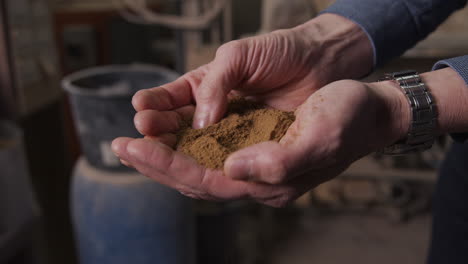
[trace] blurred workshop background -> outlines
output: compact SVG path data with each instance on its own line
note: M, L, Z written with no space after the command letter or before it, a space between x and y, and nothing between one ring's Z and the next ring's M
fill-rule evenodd
M110 143L116 136L137 135L132 124L133 111L130 104L131 95L137 90L159 85L175 79L179 75L210 61L221 44L230 40L295 26L312 18L334 1L324 0L4 0L0 4L0 263L39 263L61 264L118 263L211 264L230 263L243 264L266 263L278 264L327 263L393 263L424 263L430 234L431 198L436 180L437 169L450 143L448 136L440 138L436 146L428 152L400 157L369 156L356 163L338 178L320 186L286 208L274 209L246 201L221 204L187 199L120 165L110 150ZM468 12L466 8L455 14L432 35L399 58L389 63L366 80L375 80L383 73L409 68L425 72L439 59L468 53Z

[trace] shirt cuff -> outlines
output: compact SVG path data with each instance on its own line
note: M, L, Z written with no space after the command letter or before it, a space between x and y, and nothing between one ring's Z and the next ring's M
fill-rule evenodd
M432 70L436 70L448 67L450 67L458 73L463 79L468 86L468 55L464 56L443 60L439 61L433 66ZM451 134L451 136L454 140L455 141L461 143L468 143L468 133L453 133L455 134Z
M378 67L393 58L403 53L406 49L414 44L417 38L413 37L401 37L402 35L415 36L419 35L411 14L402 1L382 1L382 4L376 4L374 0L339 0L320 13L330 13L342 16L352 21L361 27L368 36L373 48L374 56L374 68Z
M443 68L450 67L458 73L468 85L468 55L463 56L439 61L433 66L432 70L437 70Z
M327 9L321 12L320 13L320 14L329 13L338 15L346 18L354 23L359 26L364 33L365 33L369 40L371 44L373 52L373 68L371 72L377 67L377 53L375 44L373 39L371 35L367 30L365 26L359 22L361 20L354 17L356 16L350 15L354 13L352 12L348 12L345 7L337 6L332 6Z

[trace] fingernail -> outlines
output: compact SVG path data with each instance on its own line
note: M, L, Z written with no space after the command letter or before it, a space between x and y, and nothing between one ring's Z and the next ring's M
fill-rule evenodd
M128 154L132 156L134 159L139 160L144 160L144 153L148 153L146 152L148 151L145 152L145 148L148 148L143 140L138 140L138 139L131 142L127 145L127 150Z
M193 199L197 199L198 201L199 197L194 194L186 192L180 191L180 195L181 194L185 196Z
M116 139L115 138L111 144L111 149L113 152L115 156L119 157L119 147L117 142L118 140Z
M197 117L194 121L194 123L193 125L195 129L199 129L204 128L209 124L209 120L210 118L209 113L206 112L206 111L198 110L201 111L200 114L199 113Z
M226 167L228 168L228 172L227 175L232 178L238 180L246 180L250 178L252 173L252 166L253 162L251 159L239 158L235 158L233 159L229 159L226 163Z
M195 123L195 127L193 128L197 129L201 129L206 127L207 121L205 119L201 119L203 120L200 120Z
M131 168L134 168L130 163L122 159L120 159L120 162L124 165Z

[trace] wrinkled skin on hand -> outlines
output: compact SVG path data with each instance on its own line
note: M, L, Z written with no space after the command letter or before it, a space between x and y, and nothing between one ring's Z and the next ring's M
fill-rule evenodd
M227 200L248 198L271 206L280 207L287 204L308 190L329 179L333 178L344 170L354 161L369 153L393 142L404 134L398 125L400 121L391 114L399 109L404 96L399 90L390 88L381 89L373 84L367 84L354 81L337 81L326 86L309 97L296 111L296 119L280 142L266 142L246 148L232 154L227 160L223 171L208 169L198 164L191 158L170 148L174 141L167 134L176 130L176 121L184 115L173 110L153 120L175 126L159 127L160 138L133 139L125 138L118 139L113 143L114 150L123 160L143 174L161 183L176 189L189 197L213 200Z
M289 30L281 30L272 33L246 39L233 41L223 45L218 50L215 58L212 62L186 74L173 83L161 87L140 91L134 96L133 105L137 111L152 110L166 111L189 105L197 105L193 124L196 129L219 121L226 110L228 94L245 96L260 101L274 108L285 110L293 110L305 101L309 95L332 80L320 64L320 47L311 47L311 43L302 38L297 31Z
M326 14L292 30L281 30L256 37L230 42L220 47L212 62L184 75L172 83L138 92L131 101L136 111L135 126L145 139L119 138L114 141L112 147L123 163L136 169L141 173L186 195L195 198L215 200L251 199L272 206L283 206L308 190L340 173L353 161L382 145L375 137L375 133L398 133L383 126L376 113L387 115L388 106L394 104L385 94L367 84L351 81L337 82L321 87L339 78L358 77L370 71L372 64L372 48L366 34L354 23L336 15ZM268 142L255 145L232 154L227 160L223 171L208 169L200 165L193 159L172 149L176 142L175 134L181 120L193 117L193 128L201 128L219 121L226 110L228 96L240 95L281 110L296 110L296 119L280 143ZM395 138L393 134L388 138Z

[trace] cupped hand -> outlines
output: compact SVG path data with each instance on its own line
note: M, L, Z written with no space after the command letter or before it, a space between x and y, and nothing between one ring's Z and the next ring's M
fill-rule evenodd
M366 34L354 23L344 18L326 13L292 30L282 30L256 37L231 42L224 45L217 51L216 58L210 63L186 74L172 83L138 92L132 102L136 110L135 125L139 132L144 135L145 139L118 138L113 143L114 151L126 165L135 167L141 173L192 197L205 199L226 200L248 198L273 206L281 206L317 184L346 168L347 162L334 167L331 163L326 166L331 169L318 171L317 164L308 164L321 159L314 159L305 150L314 150L315 156L322 155L323 165L332 158L333 147L315 146L311 140L308 145L300 146L311 134L306 132L305 124L314 122L312 110L321 99L306 99L322 86L339 78L356 78L369 72L372 66L372 48ZM174 134L179 128L181 120L193 117L193 127L198 128L217 122L224 114L228 98L231 94L244 96L282 110L294 110L301 104L296 121L284 140L280 144L269 142L260 144L234 154L222 171L210 170L198 164L191 158L173 150L176 139ZM326 101L329 105L321 111L332 115L319 121L324 122L330 117L342 115L333 104L345 105L351 99L339 98ZM261 153L256 159L247 159L243 165L234 161L242 155L246 156ZM270 169L266 168L276 159L269 156L277 152L280 162ZM265 176L269 169L273 173L270 180ZM304 178L300 175L313 172L313 176ZM331 136L335 133L322 132L321 136ZM317 98L322 94L332 93L325 91L310 98ZM267 155L260 152L264 150L274 151ZM314 140L319 140L320 136L316 135ZM325 152L317 152L321 148Z
M208 169L196 163L194 159L173 150L170 146L175 141L165 136L175 128L170 125L155 128L162 138L158 139L151 138L139 139L121 138L114 141L113 146L114 152L129 165L134 167L143 174L161 183L176 189L189 197L214 200L227 200L248 198L272 206L283 206L310 189L342 172L354 161L399 139L405 134L408 127L409 111L405 105L406 99L397 86L389 82L369 84L347 80L331 83L309 97L296 111L296 119L280 142L266 142L246 148L232 154L225 163L224 171ZM173 124L193 109L180 109L153 117L155 122L167 120L161 123Z

